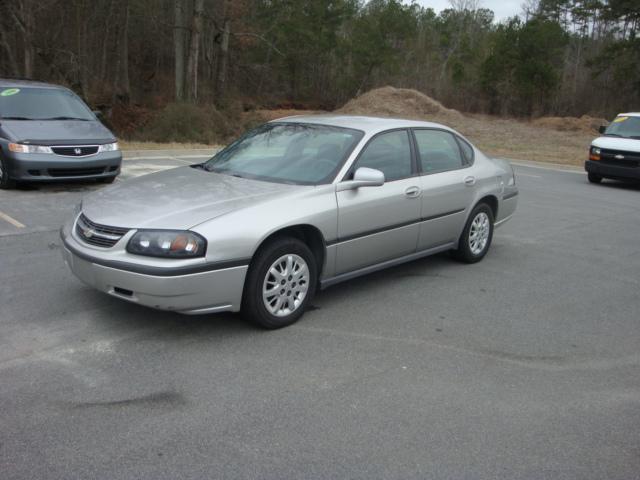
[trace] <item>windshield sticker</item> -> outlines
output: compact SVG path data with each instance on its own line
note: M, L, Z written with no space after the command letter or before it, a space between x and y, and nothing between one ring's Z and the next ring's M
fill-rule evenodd
M20 89L14 88L10 88L12 89L7 89L0 92L0 96L5 97L14 95L20 92Z
M620 123L625 121L628 120L629 117L618 117L613 120L614 123Z

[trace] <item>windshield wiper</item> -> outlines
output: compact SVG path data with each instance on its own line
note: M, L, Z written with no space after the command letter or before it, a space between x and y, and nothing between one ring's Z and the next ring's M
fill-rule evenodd
M0 120L35 120L32 118L30 118L18 116L7 116L5 117L0 117Z
M613 133L605 133L604 136L609 136L622 137L624 136L619 134Z
M85 118L66 116L57 116L59 117L41 118L37 119L40 120L45 121L66 120L74 120L85 121L89 121L89 120Z

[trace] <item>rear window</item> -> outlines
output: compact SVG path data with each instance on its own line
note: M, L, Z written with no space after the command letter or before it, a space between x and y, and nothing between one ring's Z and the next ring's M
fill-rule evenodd
M71 92L63 89L49 88L15 87L17 88L0 88L0 118L7 120L11 119L18 120L95 120L92 112L80 98Z

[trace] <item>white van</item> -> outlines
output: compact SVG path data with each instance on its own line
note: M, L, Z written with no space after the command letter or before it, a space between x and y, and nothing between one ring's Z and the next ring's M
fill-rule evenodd
M585 163L585 169L588 173L588 180L592 183L600 183L603 178L640 180L640 113L621 113L606 127L600 127L601 136L592 141L588 159Z

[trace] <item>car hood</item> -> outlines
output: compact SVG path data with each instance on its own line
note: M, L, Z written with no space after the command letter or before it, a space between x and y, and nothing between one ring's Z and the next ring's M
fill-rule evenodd
M115 142L113 134L101 123L97 121L51 120L43 121L27 120L23 121L17 120L3 120L0 127L12 141L24 143L55 145L67 145L100 144Z
M613 150L616 150L632 152L640 152L640 140L636 139L623 138L619 137L611 137L604 136L596 138L592 143L592 146Z
M284 195L307 187L267 182L235 177L188 167L181 167L143 176L113 185L88 195L83 200L82 211L93 222L104 225L131 228L188 229L206 221L225 214L280 195Z

